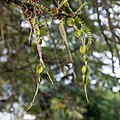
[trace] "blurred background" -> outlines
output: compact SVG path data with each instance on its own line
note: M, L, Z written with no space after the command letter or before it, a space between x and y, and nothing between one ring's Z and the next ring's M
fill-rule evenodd
M84 63L82 61L82 55L78 52L81 45L80 41L74 36L74 29L66 24L66 18L65 21L65 28L70 48L74 62L74 66L70 61L59 31L59 25L60 21L57 19L52 19L46 24L40 26L42 37L41 36L42 42L42 47L43 59L50 74L54 81L55 86L51 84L45 72L43 73L37 97L31 109L27 113L26 110L32 100L35 93L36 87L36 83L35 81L36 77L36 73L35 69L39 62L39 58L37 52L36 47L34 43L30 46L28 40L30 30L30 26L27 20L24 16L19 3L22 1L15 2L15 0L0 0L0 120L120 120L120 0L81 0L87 3L83 10L83 14L79 17L84 20L86 24L91 30L93 38L92 44L89 50L89 58L88 63L90 67L89 83L87 89L88 94L90 103L88 104L85 97L82 82L82 77L81 69ZM79 8L80 4L80 0L69 0L70 7L75 11ZM38 3L44 5L49 8L54 5L54 1L44 0L38 0ZM73 76L73 69L73 65L77 78L77 83L74 83ZM63 74L59 66L63 69L66 74ZM39 20L43 19L39 15Z

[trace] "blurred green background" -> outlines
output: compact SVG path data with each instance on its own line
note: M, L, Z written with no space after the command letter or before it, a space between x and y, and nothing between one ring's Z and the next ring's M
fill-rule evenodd
M45 72L42 76L42 79L37 97L34 103L32 108L26 113L26 110L33 98L35 91L35 82L36 74L35 69L39 62L38 53L37 55L35 44L30 47L28 43L28 39L30 30L29 24L23 14L19 5L12 3L12 0L2 1L0 0L0 112L2 113L6 112L13 115L12 120L20 120L24 119L25 114L29 114L34 115L36 120L120 120L120 62L120 0L93 0L81 1L87 3L83 9L83 13L80 17L85 21L87 26L91 29L93 40L92 44L89 50L89 61L88 63L90 67L89 83L87 87L88 94L90 103L88 104L85 97L82 83L82 79L81 68L83 64L82 59L82 55L78 52L81 45L80 41L74 36L74 29L66 25L66 18L65 21L65 28L70 48L74 62L74 68L77 78L77 83L74 83L73 78L73 74L70 61L67 52L63 43L62 38L59 31L59 20L53 19L48 22L48 26L45 24L41 26L42 40L42 45L43 59L51 76L55 82L55 86L51 84ZM69 0L70 5L73 10L74 11L78 9L80 5L80 0ZM39 0L39 4L43 4L48 8L53 5L53 2L48 0ZM56 58L55 49L54 50L55 45L57 49L57 55L59 59L59 65ZM65 76L61 70L60 70L59 66L66 72ZM38 20L42 20L41 16L39 16Z

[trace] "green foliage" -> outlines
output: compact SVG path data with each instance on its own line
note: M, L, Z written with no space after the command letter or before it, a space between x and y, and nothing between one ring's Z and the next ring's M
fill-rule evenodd
M81 30L77 30L75 31L75 35L77 38L81 38L79 37L83 36L83 34Z
M34 14L31 14L32 19L31 23L32 30L27 26L27 22L25 22L29 19L22 16L22 18L18 6L5 1L0 2L0 15L2 16L0 19L0 110L6 111L14 109L15 113L18 109L14 108L14 104L18 103L25 112L27 107L30 114L36 115L36 120L84 120L119 120L119 91L115 93L112 89L118 85L119 79L114 77L109 74L105 74L104 71L110 64L106 62L109 56L105 55L109 52L109 47L107 46L103 36L100 30L97 18L93 20L91 17L98 13L95 12L97 3L96 5L93 1L88 0L87 3L88 4L72 0L66 1L58 1L59 7L53 7L56 9L51 9L52 2L48 0L41 1L36 3L29 0L29 5L34 5ZM111 38L105 34L109 40L108 42L112 45L112 49L114 52L114 60L117 56L116 49L114 48L115 42L114 40L116 40L118 44L118 39L111 40ZM111 32L108 28L108 24L101 24L104 30L103 34L104 33ZM101 6L102 12L100 10L100 14L104 13L105 8L106 4L102 1L99 5ZM29 33L31 30L31 37L32 43L31 48L28 41ZM108 9L112 7L118 3L113 4L108 0L106 0L107 4L111 3ZM40 10L42 13L35 15L35 10ZM50 84L50 79L52 83L52 78L54 82L54 85ZM74 78L76 77L77 82L74 84ZM116 31L115 34L118 34L115 27L113 31ZM115 23L119 23L115 18ZM23 119L17 115L18 119ZM89 101L88 101L87 92L89 97ZM106 20L107 18L105 15L104 17ZM94 41L92 43L92 36ZM63 71L67 72L65 75ZM86 99L89 103L87 105ZM60 25L62 29L60 31ZM110 69L109 72L113 70ZM22 117L24 114L22 112ZM92 31L93 37L91 34Z
M77 16L76 15L75 19L79 24L80 22L81 28L86 34L87 32L88 38L87 46L90 46L92 42L92 35L90 29L86 26L86 22L85 24L84 21Z
M65 3L69 0L65 0L61 1L61 2L58 6L58 11Z

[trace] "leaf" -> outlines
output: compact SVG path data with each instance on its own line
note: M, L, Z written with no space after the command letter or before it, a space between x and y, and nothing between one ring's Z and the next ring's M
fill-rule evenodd
M41 65L38 65L36 68L36 73L39 74L43 73L44 69Z
M81 30L76 30L75 33L75 35L78 39L81 35L82 30L81 32Z
M64 0L58 5L58 9L59 9L69 0Z
M73 26L75 22L74 18L68 18L67 21L68 26Z
M88 56L86 55L84 55L82 59L84 63L85 62L88 60Z
M86 45L82 45L80 48L80 53L83 54L87 54L88 52L88 47Z
M87 66L85 64L82 68L82 73L84 74L86 72Z
M84 3L79 7L75 13L76 14L78 14L80 11L81 13L81 11L84 7L86 4L86 2Z
M90 71L90 67L88 65L84 65L82 68L82 73L87 76L88 75Z
M75 18L75 19L79 24L80 19L77 15Z

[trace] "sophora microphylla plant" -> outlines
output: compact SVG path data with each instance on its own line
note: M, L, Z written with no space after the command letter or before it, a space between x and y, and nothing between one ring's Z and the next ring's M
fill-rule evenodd
M86 88L87 83L88 85L88 77L90 69L88 63L88 55L87 57L89 47L90 47L92 40L92 36L90 30L86 25L85 22L79 17L83 14L82 10L86 3L81 4L79 8L74 12L70 7L69 2L69 0L54 0L53 4L54 4L55 7L53 8L48 8L41 4L36 0L30 0L26 2L28 3L23 3L23 6L22 6L24 14L28 19L31 27L30 35L29 36L29 41L31 45L32 43L36 44L36 46L39 57L39 64L36 68L37 78L37 85L36 92L30 105L28 109L26 110L28 110L31 108L36 96L37 96L39 85L42 77L42 73L45 71L47 73L48 77L52 84L54 84L54 83L47 70L44 62L42 58L42 52L41 45L42 41L41 36L42 38L41 29L41 25L47 24L47 22L53 19L58 19L60 22L59 26L59 30L63 39L63 41L66 47L68 54L70 62L73 64L74 60L73 60L69 45L66 32L64 27L65 21L66 18L68 26L73 27L75 32L74 33L74 34L80 41L82 45L80 47L80 54L82 54L83 58L82 57L84 64L82 68L82 81L84 88L84 90L86 97L87 102L89 102L87 95ZM73 72L75 83L76 81L76 75L74 71L74 66L73 68ZM29 4L29 7L26 5ZM41 17L40 18L40 19L37 18ZM78 26L79 24L79 28Z

